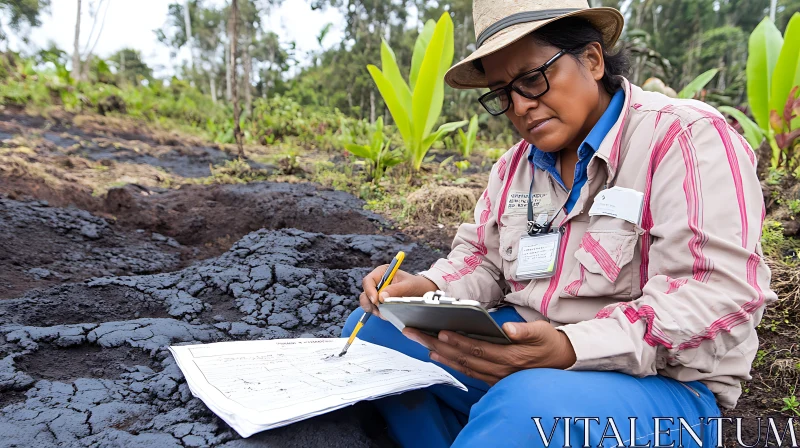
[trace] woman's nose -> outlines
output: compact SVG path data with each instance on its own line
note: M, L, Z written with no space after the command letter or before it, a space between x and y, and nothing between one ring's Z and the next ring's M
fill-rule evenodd
M512 103L512 107L516 116L521 117L527 115L527 110L538 107L539 101L530 99L523 96L516 91L512 90L510 96Z

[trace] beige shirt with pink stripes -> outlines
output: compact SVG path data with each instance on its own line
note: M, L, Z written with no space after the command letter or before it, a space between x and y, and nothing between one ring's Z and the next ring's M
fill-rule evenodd
M588 165L588 180L570 214L561 207L569 193L545 171L533 167L527 158L529 146L525 140L514 146L493 166L488 186L475 208L475 223L461 224L449 255L422 273L450 296L480 301L487 308L511 303L527 321L546 319L570 337L578 358L572 370L613 370L637 376L660 374L682 381L702 380L715 394L720 405L732 408L741 394L740 381L750 379L750 367L758 348L757 327L766 304L777 299L770 289L770 272L764 261L760 245L764 206L752 149L715 109L699 101L674 99L625 83L626 95L622 113ZM516 278L519 238L526 233L528 190L533 179L534 213L554 216L564 235L554 277L535 280ZM596 194L613 185L644 193L641 225L608 216L588 216Z

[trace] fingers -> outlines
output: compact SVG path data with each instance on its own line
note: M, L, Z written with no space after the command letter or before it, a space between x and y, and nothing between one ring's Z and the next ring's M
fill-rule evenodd
M462 373L470 377L483 381L492 386L498 382L501 378L493 375L491 375L476 371L467 366L444 357L435 352L431 351L430 354L430 359Z
M535 321L537 322L524 323L515 323L507 322L502 327L504 331L511 340L515 342L539 343L542 342L548 329L553 328L550 324L544 321Z
M361 307L365 312L369 312L383 319L381 315L377 306L370 301L365 293L361 293L359 297L359 302Z
M363 278L362 285L364 293L369 301L373 304L378 304L378 299L377 284L385 271L388 267L388 265L384 265L375 269Z
M472 377L485 380L490 377L500 378L509 375L515 371L511 366L491 361L487 358L495 359L503 357L496 352L504 350L502 346L472 339L450 332L443 331L439 333L439 340L412 328L403 329L403 334L421 344L433 352L431 358Z

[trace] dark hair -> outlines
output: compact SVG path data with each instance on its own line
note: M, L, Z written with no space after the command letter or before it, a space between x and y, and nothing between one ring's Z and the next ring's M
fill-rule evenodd
M605 64L605 72L601 81L606 91L613 95L622 85L622 76L626 76L630 67L630 60L629 53L623 48L613 54L604 46L602 33L587 20L577 17L567 17L553 22L533 32L530 36L535 42L565 50L577 60L584 53L587 46L594 42L598 42L602 47L603 56ZM483 73L485 73L481 59L476 59L473 63L474 67Z

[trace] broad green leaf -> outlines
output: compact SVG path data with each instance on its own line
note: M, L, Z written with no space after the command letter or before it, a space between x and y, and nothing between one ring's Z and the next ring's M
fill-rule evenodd
M775 110L782 114L790 93L793 87L800 85L800 13L795 13L792 17L787 26L784 37L784 43L777 61L771 82L771 93L769 106L770 110ZM796 119L791 123L796 126Z
M390 83L379 69L375 66L370 64L367 67L387 106L404 141L408 146L413 138L411 130L411 124L409 118L399 100Z
M425 25L422 31L418 37L415 43L410 74L409 78L410 88L414 89L419 72L426 50L435 30L436 22L432 20L428 20Z
M763 131L769 132L769 99L771 91L771 81L783 41L781 34L770 19L766 18L754 29L750 37L748 49L749 53L746 70L748 98L751 110L756 122Z
M678 93L678 98L689 99L694 98L716 75L720 71L716 68L707 71L703 73L690 82L685 88Z
M411 111L411 92L408 86L402 77L393 52L386 42L382 40L381 49L382 70L384 75L391 84L398 99L407 116Z
M461 154L464 155L468 150L468 138L467 136L462 129L458 128L458 133L460 138L460 142L459 146L461 151Z
M415 141L419 142L423 141L433 127L432 121L438 119L442 106L442 100L437 101L437 79L439 75L440 60L442 56L445 39L446 28L445 20L440 20L437 24L434 34L426 50L417 81L412 96L412 127ZM412 157L416 170L419 159L424 156L427 149L417 144L413 150Z
M444 65L448 66L452 60L453 48L453 23L448 13L443 13L435 28L434 34L427 48L413 94L413 129L417 138L424 139L431 131L441 113L443 103L444 91L443 73L441 69ZM443 61L449 54L450 62ZM449 43L450 49L446 50Z
M764 134L760 127L742 112L739 110L729 106L720 106L718 111L729 115L735 119L739 123L743 130L745 138L753 149L754 151L758 149L764 139Z
M358 157L363 158L369 160L373 160L373 156L369 147L361 145L353 144L345 144L345 149L349 152Z
M429 135L423 142L423 147L429 148L432 144L441 139L444 135L453 131L456 129L468 124L468 121L464 120L465 121L453 122L444 124L439 127L437 131Z

